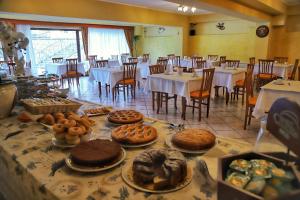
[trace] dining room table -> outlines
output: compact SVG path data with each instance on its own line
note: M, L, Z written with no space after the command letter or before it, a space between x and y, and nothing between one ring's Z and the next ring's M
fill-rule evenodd
M181 67L185 67L189 69L195 67L194 65L193 67L192 60L191 58L181 58L180 61L180 65ZM207 58L206 63L207 61L207 67L214 67L219 65L219 61L217 60L208 60ZM173 65L172 60L169 60L168 63L169 65Z
M66 62L63 62L59 63L45 63L45 70L47 74L55 74L59 76L60 77L67 72L67 64ZM87 61L77 62L77 69L80 74L85 75L86 73L89 69L89 62Z
M166 145L166 141L177 131L170 128L170 122L144 117L144 123L152 126L157 130L158 138L155 142L150 145L139 148L125 148L126 157L123 163L105 171L91 173L75 171L69 168L66 164L65 159L70 155L70 149L57 147L52 142L53 134L52 129L40 124L36 122L24 123L20 123L17 119L17 114L14 114L10 117L0 120L0 191L6 199L21 200L66 200L70 199L75 200L106 200L117 199L122 200L137 199L144 200L167 199L194 199L217 200L217 190L207 190L207 186L204 179L199 176L198 170L195 166L197 161L201 159L206 163L210 174L214 181L217 181L218 167L218 159L221 157L246 152L253 150L253 145L245 141L225 137L217 136L215 145L210 149L201 154L185 154L188 166L191 171L191 175L189 184L182 188L172 192L164 193L160 192L156 193L146 192L133 188L124 181L124 171L126 167L131 165L134 158L143 151L150 148L170 148ZM116 128L107 122L107 117L105 116L96 116L92 118L96 123L92 130L91 139L106 139L111 140L111 129ZM274 151L283 151L286 147L266 141L262 141L261 145L258 146L257 151L261 152L273 150ZM86 102L80 102L82 105L78 113L82 113L86 109L95 108L102 105ZM19 113L25 110L22 106L16 106L13 113ZM37 118L41 115L29 115L33 118ZM10 134L20 130L19 134Z
M265 116L266 116L266 114L270 109L272 105L277 99L282 98L286 98L299 104L300 106L300 81L280 80L275 80L263 86L262 86L257 98L256 104L255 106L252 114L255 118L259 119Z

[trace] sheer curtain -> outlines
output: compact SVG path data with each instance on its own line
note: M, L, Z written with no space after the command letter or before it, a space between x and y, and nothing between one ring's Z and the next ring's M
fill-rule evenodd
M120 29L114 29L94 28L89 28L89 54L92 55L97 55L99 59L101 56L105 59L110 58L112 54L113 55L119 55L123 53L130 53L130 52L124 32L124 30Z

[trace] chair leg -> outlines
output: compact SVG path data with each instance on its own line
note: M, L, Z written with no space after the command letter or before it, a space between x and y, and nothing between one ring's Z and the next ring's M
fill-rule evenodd
M202 100L199 100L199 116L198 121L201 121L201 114L202 108L201 110L202 105L201 107L202 103Z
M152 108L154 112L155 109L155 92L152 91Z
M245 91L244 87L242 90L242 105L244 105Z
M167 93L166 95L165 100L166 109L165 107L166 111L166 114L168 114L168 102L169 98Z
M123 85L123 98L125 102L126 100L126 87L127 86Z
M175 108L177 111L177 95L174 95L174 100Z
M244 130L246 130L247 123L248 117L248 112L249 108L246 106L245 116L244 123Z
M250 106L249 113L249 118L248 125L250 125L252 116L252 112L253 108L251 107Z
M187 101L185 97L182 97L182 119L185 120L186 118L185 113L186 115L186 102L187 104L186 100Z
M209 117L209 113L210 105L210 98L207 98L207 119Z
M161 98L160 100L161 96L161 93L159 92L157 92L157 100L156 98L157 102L157 114L159 114L159 112L161 105Z
M101 86L101 82L98 82L99 96L100 98L102 95Z
M195 104L195 100L193 98L192 102L193 106L192 107L192 113L194 116Z

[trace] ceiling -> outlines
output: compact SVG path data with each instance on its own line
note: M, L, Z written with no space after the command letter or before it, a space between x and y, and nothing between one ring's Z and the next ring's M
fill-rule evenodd
M282 3L283 1L286 5L290 6L295 5L299 5L300 4L300 0L282 0Z
M196 12L194 13L193 13L190 11L185 13L177 11L177 6L178 8L179 4L171 2L164 0L97 0L100 1L104 1L113 3L129 5L138 7L147 8L155 10L165 11L166 12L170 12L188 15L192 15L205 14L211 13L211 12L197 8Z

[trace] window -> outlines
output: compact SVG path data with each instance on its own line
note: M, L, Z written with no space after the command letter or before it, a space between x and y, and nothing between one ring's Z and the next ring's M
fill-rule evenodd
M102 56L105 60L113 55L119 55L123 53L129 53L129 49L125 36L124 30L118 29L113 29L93 28L89 28L89 54L92 55L97 55L100 59Z
M79 58L84 61L84 52L82 42L81 31L77 30L67 30L69 29L63 30L58 29L38 28L31 28L32 40L33 49L35 57L35 62L38 66L44 63L51 62L53 57L63 57L64 59L69 58Z

